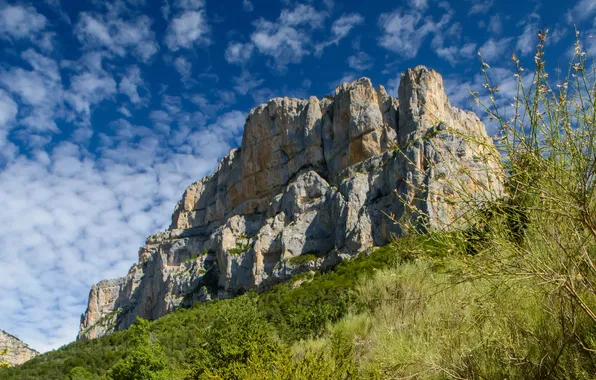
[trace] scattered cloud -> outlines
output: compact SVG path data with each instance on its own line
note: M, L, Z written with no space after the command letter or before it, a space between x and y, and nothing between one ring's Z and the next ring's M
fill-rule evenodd
M171 20L166 33L165 42L170 50L176 51L181 48L190 49L196 46L208 45L211 41L209 36L210 28L208 24L203 10L193 10L185 12Z
M141 77L141 73L138 66L133 66L128 69L126 73L121 80L119 84L119 91L124 94L128 96L131 102L135 105L140 105L146 103L146 99L141 97L138 92L139 87L144 87L144 82Z
M321 55L324 49L329 46L334 44L337 45L339 41L346 37L354 27L363 23L364 21L364 17L356 13L350 14L345 14L333 22L331 30L332 34L331 38L324 42L317 44L315 48L315 54Z
M179 9L186 10L195 10L202 9L205 5L205 0L175 0L174 3L174 7Z
M18 106L9 94L5 91L0 89L0 134L5 133L9 128L9 127L14 121L18 112Z
M273 22L262 19L257 20L254 24L256 30L251 36L251 41L259 52L274 59L272 65L279 70L283 70L290 63L297 63L301 61L303 57L309 54L310 35L309 31L313 28L321 27L324 18L328 15L324 12L318 12L311 6L302 4L291 11L287 10L283 10L277 21Z
M349 83L352 82L357 79L357 74L352 72L344 72L341 78L330 83L330 87L332 91L335 91L335 89L345 83Z
M493 5L493 0L485 1L480 0L482 1L477 2L471 6L468 12L468 15L481 14L486 14L490 9Z
M475 56L477 52L477 43L468 42L461 46L452 45L447 47L440 47L435 50L438 56L444 59L454 66L458 63L463 59L469 59Z
M192 71L192 63L186 58L182 56L178 56L174 61L174 65L176 69L180 75L182 80L184 81L188 81L191 77Z
M249 0L243 0L242 4L244 12L252 12L254 8L252 2Z
M107 98L109 98L116 94L116 83L111 75L104 73L97 73L85 72L71 77L69 91L66 95L66 99L74 108L77 112L83 115L84 121L88 122L91 112L91 106L99 103Z
M446 10L439 21L435 22L430 16L424 17L419 11L406 10L402 8L397 9L390 13L384 13L380 15L378 23L382 31L382 34L378 41L380 46L399 55L403 58L410 59L416 57L424 39L431 34L435 34L434 47L442 47L444 39L443 33L448 35L458 32L458 23L452 24L450 28L446 29L455 13L447 6Z
M364 52L358 52L348 58L348 63L349 67L355 70L359 71L363 71L368 69L373 66L373 60L369 55Z
M428 7L428 0L408 0L408 2L411 7L420 11L425 11Z
M255 46L251 43L230 42L225 52L225 58L228 63L244 64L249 61L252 55Z
M530 54L531 52L535 51L538 40L537 37L539 29L538 24L540 17L536 13L532 13L522 22L519 23L520 28L523 24L524 28L522 34L518 37L516 45L516 50L523 56Z
M494 14L496 15L491 16L487 28L489 32L496 35L500 35L502 32L502 26L501 19L499 14Z
M0 4L0 35L6 38L23 39L28 38L33 39L35 35L41 31L46 27L47 23L46 17L37 12L35 8L31 6L15 5L4 5Z
M255 78L251 73L244 69L240 75L233 78L234 87L233 87L235 91L242 95L246 95L247 93L260 86L264 80Z
M567 12L566 17L568 23L572 24L577 23L581 21L592 19L596 12L596 3L592 0L579 0L574 7Z
M510 55L506 56L507 51L511 52L513 47L512 44L513 38L507 37L508 38L494 39L490 39L483 44L479 49L480 53L481 53L484 60L490 63L497 61L501 61L504 59L508 59Z
M390 13L384 13L380 15L378 23L383 33L379 40L379 45L384 48L397 54L404 58L414 58L417 54L424 39L437 28L431 19L423 18L421 13L413 11L407 11L403 9L398 9Z
M155 39L155 35L151 29L152 21L148 16L140 16L133 20L125 20L119 17L118 14L109 13L105 15L83 12L80 16L77 24L75 28L76 34L80 41L90 50L94 50L100 48L104 48L122 58L132 51L132 53L144 61L148 61L158 50L158 45Z

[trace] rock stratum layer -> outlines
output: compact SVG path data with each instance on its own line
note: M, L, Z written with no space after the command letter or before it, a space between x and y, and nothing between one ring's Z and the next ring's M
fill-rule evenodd
M102 281L91 288L87 311L82 316L78 339L96 338L128 327L139 317L152 320L181 307L216 298L232 297L251 289L263 289L302 271L325 268L371 247L383 245L402 233L398 219L407 219L433 230L455 223L463 208L457 197L462 189L468 193L495 194L502 188L495 150L483 124L475 114L451 107L445 93L441 75L420 65L402 74L397 99L389 96L383 87L375 89L368 78L363 78L337 88L334 97L300 99L276 98L252 110L247 118L241 146L222 159L215 173L190 185L175 209L169 230L149 236L139 253L138 264L133 265L126 277ZM300 260L292 260L299 255L309 255Z
M20 365L40 354L37 351L32 349L26 344L17 338L9 334L2 330L0 330L0 354L6 349L8 353L4 356L0 356L0 362L7 362L11 365Z

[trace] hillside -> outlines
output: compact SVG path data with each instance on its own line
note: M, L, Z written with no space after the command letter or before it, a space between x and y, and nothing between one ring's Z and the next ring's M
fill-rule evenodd
M334 233L340 236L330 252L291 250L292 244L269 244L283 253L271 268L257 259L264 239L276 236L265 215L275 220L275 213L234 214L224 228L253 226L255 233L242 233L231 240L215 240L219 254L190 255L189 248L204 249L203 244L191 245L195 223L203 223L202 191L210 198L225 186L210 187L206 182L220 183L218 174L191 185L176 210L173 225L184 224L157 236L167 240L150 240L141 254L142 262L124 279L103 282L93 288L91 300L110 300L100 321L113 320L116 324L92 324L84 331L101 337L81 340L37 357L16 368L0 369L0 379L261 379L592 379L596 377L596 100L596 82L578 45L573 66L575 83L550 88L542 59L545 37L540 37L532 86L528 92L520 74L514 118L504 119L495 103L483 109L501 125L496 145L482 133L463 133L461 121L473 117L447 107L446 119L425 119L427 110L449 105L433 96L424 78L440 78L422 67L407 72L401 83L399 108L409 81L414 93L405 112L416 113L415 123L406 123L400 110L396 137L408 130L406 139L396 138L398 146L347 166L338 184L310 167L280 188L283 194L267 204L281 205L286 194L291 194L290 215L323 214L333 199L344 199L344 213L330 214ZM167 298L144 297L148 285L177 284L170 275L189 268L199 274L185 275L187 283L207 277L211 279L201 298L185 297L171 310L163 309L149 321L139 317ZM388 196L403 205L402 214L384 214L394 231L390 238L378 240L378 226L366 211ZM362 222L350 230L342 217L359 222L368 214L371 235L363 233ZM284 220L279 226L281 243L287 229L294 232L301 222ZM252 287L238 288L238 276L252 279ZM398 181L386 181L395 172L412 174ZM367 80L361 80L341 88L355 90ZM309 241L326 241L327 235L315 234ZM366 191L360 192L355 184L366 179ZM491 100L498 89L485 84ZM204 274L196 265L212 262ZM381 192L387 184L394 186L390 194ZM361 101L349 110L363 110ZM153 277L145 270L155 263ZM402 163L413 172L400 172ZM115 308L120 301L131 308ZM360 211L350 213L350 202ZM414 105L426 104L424 113Z
M18 365L23 363L39 354L38 352L32 349L26 344L14 336L0 329L0 367L2 363L7 363L10 365ZM5 352L5 354L1 353Z
M91 288L87 309L82 317L78 340L99 337L129 327L138 317L154 320L181 307L187 307L196 302L234 297L252 289L265 289L306 270L322 270L373 246L382 246L404 233L397 220L412 220L420 229L433 230L456 226L466 207L457 194L463 191L478 199L495 198L502 192L502 174L497 152L483 124L475 114L452 107L446 95L441 75L421 65L402 74L397 99L390 97L382 86L375 88L369 79L363 78L339 86L332 97L306 99L276 98L253 109L247 117L241 146L222 159L215 173L190 185L175 209L169 230L151 235L139 252L139 260L125 277L102 281ZM294 260L308 261L306 266L292 265Z

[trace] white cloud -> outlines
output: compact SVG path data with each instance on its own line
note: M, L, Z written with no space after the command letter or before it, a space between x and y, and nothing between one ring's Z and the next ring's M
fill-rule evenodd
M475 56L477 52L476 46L477 47L476 43L467 42L462 46L453 45L446 47L440 47L434 50L438 56L444 59L454 66L458 63L463 59L469 59Z
M71 77L69 91L66 95L66 99L78 113L82 114L84 122L88 122L91 112L91 106L98 104L102 101L116 94L116 83L112 77L106 74L86 72Z
M318 11L310 5L300 4L291 10L287 9L282 10L279 19L279 23L284 25L293 26L308 25L314 28L317 28L322 26L325 19L328 15L326 12Z
M0 35L4 37L22 39L27 38L32 39L36 34L44 29L47 23L47 19L42 15L37 12L35 8L31 6L13 5L4 5L0 4Z
M243 10L247 12L252 12L254 8L252 2L249 0L243 0L242 4L243 6Z
M502 25L501 20L499 14L496 14L492 16L491 17L487 28L489 32L499 36L502 32Z
M398 97L398 90L401 78L401 77L402 76L398 75L390 79L385 87L388 94L394 97Z
M18 110L18 106L10 96L9 94L4 91L0 89L0 134L7 131L8 127L12 124L16 117Z
M166 33L165 41L170 50L176 51L182 48L190 49L196 46L207 45L211 43L209 36L210 29L203 10L199 9L185 12L171 20Z
M190 79L192 72L192 63L186 58L182 56L178 56L174 61L174 65L176 69L181 76L182 81L187 81Z
M492 0L486 1L482 1L482 0L471 6L468 12L468 15L480 14L484 14L488 12L492 6L493 5L493 1Z
M566 15L566 18L569 23L578 23L584 20L591 19L596 12L596 3L592 0L579 0L574 7L569 10Z
M359 71L363 71L368 69L373 66L373 62L370 56L364 52L359 52L349 57L348 58L348 63L349 67L355 70Z
M271 57L274 61L270 64L278 70L284 70L289 63L299 63L303 58L311 53L310 49L311 43L311 34L313 29L320 28L328 14L324 11L318 11L310 5L301 4L291 10L287 9L283 9L278 19L274 22L268 21L262 18L254 22L255 30L251 36L251 42L261 54Z
M511 57L506 56L506 52L512 48L512 42L513 38L507 37L509 38L495 39L490 39L483 44L479 49L481 53L484 60L490 63L505 59L509 59Z
M62 112L63 90L57 63L53 60L39 54L32 50L27 50L21 56L34 70L25 70L19 67L13 67L7 70L0 69L0 85L13 94L13 98L21 104L21 117L18 121L19 125L26 127L29 132L42 133L59 131L56 124L56 114ZM33 143L36 138L29 138L29 143Z
M337 88L336 87L340 86L345 83L350 83L354 81L357 77L357 74L356 74L352 72L344 72L341 78L330 83L331 90L333 91Z
M255 46L251 43L242 44L244 43L234 42L233 41L229 43L225 53L225 58L227 62L232 63L243 64L249 61L252 55Z
M346 37L349 33L354 27L363 23L365 18L359 14L354 13L352 14L344 14L331 25L332 36L329 40L319 44L318 43L315 49L316 54L318 55L322 54L324 48L333 44L337 45L339 41Z
M128 69L126 73L122 78L119 84L119 91L124 94L128 96L130 100L133 104L138 105L142 104L146 101L139 95L138 91L139 87L144 87L144 82L141 77L141 73L138 66L133 66Z
M425 38L432 33L436 33L442 39L441 35L442 31L449 23L453 15L453 10L446 11L438 22L434 22L431 17L425 17L420 13L416 11L406 11L403 9L397 9L390 13L385 13L380 15L378 23L383 33L378 41L380 46L397 54L404 58L410 59L416 56Z
M428 0L408 0L408 2L411 7L416 9L422 11L426 10L428 7Z
M193 10L202 9L205 5L205 0L175 0L174 3L174 7L177 8L185 10Z
M241 75L233 78L234 88L235 91L242 95L246 95L247 93L260 86L264 80L255 78L251 73L244 69L241 74Z
M94 157L74 144L62 143L49 153L38 152L33 159L20 158L9 165L0 177L0 205L3 209L0 220L4 227L0 233L0 301L3 306L0 311L3 328L9 329L37 349L44 351L72 341L77 332L79 315L84 310L86 297L91 284L102 279L124 275L136 258L137 249L148 234L167 227L170 213L186 185L206 174L215 167L216 158L226 153L239 128L233 114L222 120L219 129L194 131L190 141L197 156L173 153L167 155L151 131L125 122L117 123L119 136L104 139L102 157ZM130 136L139 136L139 144L129 144Z
M538 41L537 36L539 29L538 24L540 17L534 13L529 15L527 19L522 23L517 25L524 25L524 29L522 33L517 40L516 49L519 53L523 56L527 55L535 50Z
M75 28L77 36L89 49L105 48L109 51L123 57L131 51L138 57L144 61L149 60L158 50L158 46L155 40L155 36L151 28L152 22L150 18L146 16L140 16L133 20L125 20L112 13L107 15L91 14L83 11Z
M400 9L389 13L383 13L379 18L379 25L384 33L379 39L379 45L405 58L414 58L417 54L422 42L425 38L434 28L434 24L427 19L423 19L421 14L416 12L406 12Z

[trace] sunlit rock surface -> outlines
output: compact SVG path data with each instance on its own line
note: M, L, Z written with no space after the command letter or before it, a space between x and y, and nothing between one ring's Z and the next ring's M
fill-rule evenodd
M7 355L1 358L0 357L0 361L8 362L12 365L20 365L38 355L40 353L32 349L26 344L17 338L9 334L2 330L0 330L0 353L7 349Z
M132 267L126 277L99 282L91 289L88 307L82 317L78 339L96 338L130 326L137 317L155 319L179 307L216 298L232 297L253 288L262 289L301 272L330 266L370 247L384 245L402 233L398 220L406 220L434 229L453 226L466 205L458 201L462 192L488 197L503 191L496 152L483 124L475 114L454 108L449 104L440 74L419 65L402 75L397 99L390 96L383 87L374 88L369 79L363 78L337 88L334 97L300 99L276 98L253 109L247 117L241 148L232 150L220 163L215 173L190 185L175 208L169 230L150 236L139 252L139 262ZM289 259L303 254L315 255L318 259L294 266Z

